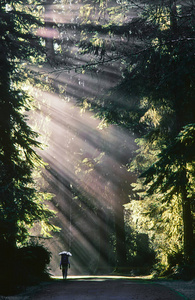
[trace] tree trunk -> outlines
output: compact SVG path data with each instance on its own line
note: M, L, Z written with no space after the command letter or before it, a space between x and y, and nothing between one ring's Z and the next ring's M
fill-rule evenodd
M116 206L115 204L114 210L115 224L116 244L116 257L117 255L116 262L116 271L123 272L125 269L127 265L126 248L125 233L124 214L124 208L121 202L118 202Z
M53 64L55 57L54 47L53 42L53 26L54 24L52 16L53 6L53 4L54 0L47 0L44 7L45 7L45 13L44 17L45 21L45 35L46 49L47 53L46 53L48 61L52 64Z
M170 24L173 31L175 32L177 28L177 13L176 0L171 0L170 3Z
M110 270L109 260L110 250L111 252L109 241L109 230L108 226L109 216L109 212L104 210L103 208L99 208L97 212L98 221L99 229L99 259L97 268L97 272L102 274L103 273L108 273Z
M193 221L191 211L190 199L188 198L187 197L187 182L188 184L186 170L184 167L182 173L183 185L181 186L182 202L183 216L184 236L184 257L186 262L189 263L190 263L192 257L193 247Z

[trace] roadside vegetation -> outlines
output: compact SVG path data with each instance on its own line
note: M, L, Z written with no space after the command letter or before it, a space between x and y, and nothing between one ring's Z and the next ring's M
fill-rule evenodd
M33 111L40 110L31 90L38 89L57 94L62 98L66 96L66 84L58 81L58 76L63 72L74 72L80 76L79 84L88 85L87 78L100 75L102 66L108 68L112 82L113 70L116 70L117 83L107 90L103 89L94 97L78 95L73 101L81 110L83 114L88 111L100 121L99 128L104 131L111 125L133 137L137 148L132 154L124 138L119 148L121 152L126 151L124 156L112 156L115 160L110 169L104 169L105 153L109 156L112 149L107 149L106 143L95 144L96 150L93 158L80 148L79 156L80 160L75 169L76 178L74 182L53 171L52 167L48 167L51 176L67 187L68 193L63 196L67 201L67 210L61 210L58 203L55 207L68 218L68 221L91 246L81 251L77 240L72 241L72 247L82 254L77 260L83 260L83 267L89 256L88 265L85 271L94 274L109 272L113 274L142 275L151 274L155 277L167 276L171 278L190 280L195 276L195 110L194 102L195 92L195 64L194 57L195 35L194 1L165 0L139 1L128 0L117 1L111 0L103 1L33 0L5 1L0 2L0 246L1 285L0 293L14 292L24 284L31 284L49 278L48 266L51 258L51 251L42 243L56 234L63 237L52 203L57 184L51 188L52 192L47 192L41 177L47 164L43 162L40 153L44 147L40 140L40 135L30 124ZM101 175L101 201L90 188L97 183ZM65 22L66 10L71 9L75 14L70 21ZM89 257L91 247L98 252L98 258ZM72 215L67 216L70 207Z

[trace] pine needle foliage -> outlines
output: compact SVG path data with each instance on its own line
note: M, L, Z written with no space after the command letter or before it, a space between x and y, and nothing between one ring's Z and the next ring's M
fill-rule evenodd
M167 257L174 253L181 252L186 262L192 261L194 247L194 230L193 226L194 216L194 133L195 111L194 101L195 91L195 69L194 52L195 34L194 1L164 0L144 1L146 0L134 1L130 0L115 3L108 1L104 2L104 18L100 18L96 24L90 14L88 14L89 23L88 28L97 26L95 35L91 38L92 28L88 40L84 34L85 38L80 45L84 53L94 53L96 62L104 63L119 61L122 73L122 79L119 84L106 95L97 99L88 100L88 105L104 123L116 124L124 127L138 136L137 142L139 147L129 169L142 175L146 179L139 178L134 190L141 196L141 201L134 200L134 212L139 211L137 215L137 223L145 215L147 219L147 224L142 223L142 229L153 230L156 247L161 250L161 257ZM161 247L163 243L168 245L169 253Z
M157 207L162 211L160 212L155 212L154 216L150 213L150 218L155 219L158 214L163 216L163 206L165 214L169 210L171 205L173 210L180 206L180 212L170 214L165 223L171 225L170 231L177 242L178 230L182 232L183 239L182 237L184 256L187 261L191 261L193 255L194 247L193 225L194 221L194 195L195 191L194 187L195 157L195 124L188 124L184 128L175 139L174 142L159 154L159 159L145 172L140 176L145 178L143 184L147 185L146 196L155 195L160 203ZM173 226L173 215L178 216L183 222L177 222Z
M29 235L29 229L37 222L42 222L47 228L46 233L55 228L49 221L54 214L45 203L45 200L51 199L51 195L45 194L40 191L34 176L35 172L39 173L44 164L36 152L36 148L40 148L41 144L37 140L38 134L32 130L28 123L28 111L33 107L32 103L33 99L22 88L23 81L27 74L24 74L24 64L31 63L39 60L40 55L44 55L44 51L41 40L36 34L36 30L41 24L37 16L38 11L42 1L33 1L1 1L0 6L0 171L0 240L14 246L18 243L23 243Z

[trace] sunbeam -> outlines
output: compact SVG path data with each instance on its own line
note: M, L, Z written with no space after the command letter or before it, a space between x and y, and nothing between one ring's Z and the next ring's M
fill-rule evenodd
M55 194L49 206L58 213L53 223L61 228L60 233L55 233L52 241L44 242L52 253L51 270L52 275L60 275L58 253L64 250L72 252L70 274L94 274L111 272L115 256L116 248L121 246L115 242L115 233L120 238L124 221L120 224L120 218L123 218L123 205L128 202L131 191L131 184L136 176L127 171L126 166L136 149L135 142L135 136L131 136L128 131L113 125L103 129L98 127L100 120L94 118L94 114L89 111L81 111L77 104L83 99L89 106L97 96L100 96L118 83L121 78L121 66L119 61L108 65L105 61L97 60L97 64L92 61L93 55L89 54L81 55L77 45L82 38L83 25L78 19L83 17L87 8L73 1L67 2L63 5L58 5L50 1L50 5L45 5L45 11L44 15L45 27L38 30L36 34L46 39L46 45L48 58L51 64L44 64L41 69L34 66L27 66L28 71L37 76L41 74L43 83L50 86L50 91L33 90L33 95L36 99L38 108L33 114L34 124L41 134L40 141L48 146L38 153L48 165L43 172L43 176L45 183L45 190ZM113 41L120 46L121 42L121 35L109 36L105 33L101 33L99 37L107 44L108 53L106 59L110 60L112 55L111 48ZM91 20L101 22L108 20L109 16L105 15L102 19L94 5L95 13ZM119 105L128 106L116 96L112 99ZM85 64L92 65L89 69L81 69ZM93 38L94 32L90 31L89 38Z
M134 138L124 131L115 126L111 126L103 130L98 129L99 121L93 117L93 113L87 112L81 114L80 109L74 105L71 101L64 101L59 95L46 92L36 92L39 109L35 112L33 117L42 134L43 140L46 139L48 146L40 154L48 165L43 174L44 179L47 183L46 190L56 194L50 206L57 211L57 218L54 223L61 228L61 233L55 233L52 242L46 242L47 247L51 250L53 257L51 263L51 271L53 275L60 275L58 253L62 250L68 250L73 253L70 274L93 274L99 271L109 272L112 258L112 252L109 244L107 232L114 232L113 213L114 207L128 202L128 192L130 192L130 183L134 180L134 176L126 171L125 165L136 148L134 142Z
M49 280L56 277L77 276L103 281L108 276L133 276L150 274L156 278L161 277L189 280L195 277L194 234L195 207L194 202L195 187L194 174L195 133L194 84L194 1L170 0L127 0L25 0L15 1L5 0L0 2L0 114L0 267L0 293L5 296L17 293L34 283ZM62 254L70 256L71 269L67 269L69 262ZM62 279L55 284L64 285Z

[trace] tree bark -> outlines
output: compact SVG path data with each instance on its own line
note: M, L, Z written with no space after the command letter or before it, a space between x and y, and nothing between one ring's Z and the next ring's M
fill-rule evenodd
M55 54L53 42L52 32L54 23L52 18L53 4L54 0L47 0L44 6L45 8L45 13L44 17L45 21L45 27L46 35L45 40L47 53L46 53L48 61L52 64L53 63L55 58Z
M114 209L115 225L116 243L116 257L117 255L116 262L116 271L124 271L127 265L126 249L125 232L124 213L124 208L122 203L120 202L118 202L116 206L116 203Z
M97 268L97 272L102 274L103 273L108 273L110 270L110 262L109 258L111 249L109 242L109 227L108 229L109 214L108 209L106 212L103 208L99 208L97 212L99 231L99 259Z
M187 180L187 176L185 167L183 167L182 175L181 175L183 180L183 184L181 187L182 202L183 216L184 237L184 257L186 262L189 263L190 263L192 257L193 249L193 221L191 211L190 199L188 198L187 197L187 185L188 181Z
M174 32L176 31L177 27L177 13L176 0L171 0L170 3L170 24L173 31Z

